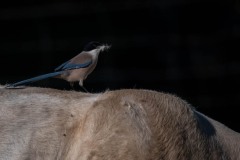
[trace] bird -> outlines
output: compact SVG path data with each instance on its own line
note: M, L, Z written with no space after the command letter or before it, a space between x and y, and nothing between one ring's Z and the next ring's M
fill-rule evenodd
M79 82L79 85L86 91L87 91L83 85L84 80L88 77L88 76L95 68L97 64L98 60L99 53L108 50L111 46L106 44L102 44L98 42L94 41L87 43L83 49L83 51L71 59L62 64L56 68L55 68L54 72L38 76L28 79L11 84L7 85L6 88L15 88L19 86L25 85L38 81L49 78L58 78L66 80L66 81L70 82L71 86L74 82Z

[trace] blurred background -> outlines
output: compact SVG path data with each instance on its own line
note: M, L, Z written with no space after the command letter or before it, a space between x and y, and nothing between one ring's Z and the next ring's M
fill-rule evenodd
M240 51L239 47L240 29L240 1L194 0L150 0L138 0L106 1L102 2L95 0L59 0L57 1L7 1L0 5L0 61L1 74L0 79L1 84L11 83L53 71L55 67L81 52L85 44L91 41L97 41L113 45L109 52L100 54L98 65L94 71L85 82L85 87L91 92L95 93L102 92L108 89L112 90L126 88L148 89L175 94L186 100L198 110L235 130L240 132L240 118L239 114L240 102ZM65 90L72 90L68 82L57 79L47 79L30 85L54 88ZM76 83L73 89L83 91Z

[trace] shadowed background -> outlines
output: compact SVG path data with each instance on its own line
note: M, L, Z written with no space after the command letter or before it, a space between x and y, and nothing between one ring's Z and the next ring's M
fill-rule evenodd
M98 64L95 70L85 82L85 87L91 92L101 92L107 89L136 88L151 89L175 94L186 100L203 113L225 124L236 131L240 131L240 119L238 110L240 106L240 61L239 57L240 19L240 3L236 1L169 0L165 1L154 0L150 1L137 0L109 1L102 2L94 0L81 1L75 0L58 0L60 1L22 2L8 1L0 6L0 57L1 61L0 65L1 71L0 84L11 83L42 74L52 72L57 66L81 52L84 45L91 41L96 41L111 44L112 48L106 53L100 54ZM37 86L71 90L69 83L58 79L50 79L31 84ZM81 90L77 83L73 89Z

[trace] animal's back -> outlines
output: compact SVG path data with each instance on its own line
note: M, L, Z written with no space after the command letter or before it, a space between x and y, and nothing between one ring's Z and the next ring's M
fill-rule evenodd
M174 159L229 159L232 154L238 157L239 152L239 143L228 143L223 140L224 136L223 132L232 135L233 131L202 115L194 110L191 106L181 99L172 95L153 91L143 90L124 90L112 91L96 94L89 94L71 91L61 91L53 89L35 88L30 87L25 89L6 89L0 88L0 159L9 159L13 160L30 159L65 159L98 160L123 159L127 160ZM238 140L240 134L236 133L231 139Z

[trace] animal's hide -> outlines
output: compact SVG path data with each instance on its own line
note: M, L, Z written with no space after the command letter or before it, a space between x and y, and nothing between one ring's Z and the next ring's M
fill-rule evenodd
M0 88L0 160L36 160L40 159L53 160L61 159L72 160L178 160L201 160L206 159L211 160L240 159L240 135L221 124L197 112L187 103L183 100L173 95L147 90L125 90L109 91L104 93L92 94L70 91L63 91L52 89L37 88L15 89L4 89L2 85Z

